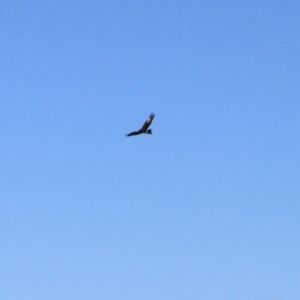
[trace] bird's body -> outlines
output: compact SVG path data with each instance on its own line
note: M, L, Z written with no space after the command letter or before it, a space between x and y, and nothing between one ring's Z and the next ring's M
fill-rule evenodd
M151 124L153 119L154 119L155 115L156 114L152 113L150 115L143 125L138 131L134 131L126 135L127 137L137 135L144 133L145 134L152 134L152 130L150 129L148 129Z

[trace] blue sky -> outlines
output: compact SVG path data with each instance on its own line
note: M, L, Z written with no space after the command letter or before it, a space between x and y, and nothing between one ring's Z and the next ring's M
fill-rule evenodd
M300 119L300 38L300 1L35 1L0 1L0 123L1 141L0 172L0 298L8 300L89 299L121 300L150 299L263 300L300 299L300 203ZM139 128L151 112L157 113L152 125L153 135L127 138L123 135Z

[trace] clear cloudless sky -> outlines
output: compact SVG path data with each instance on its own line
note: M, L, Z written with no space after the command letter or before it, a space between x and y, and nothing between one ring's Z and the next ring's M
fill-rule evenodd
M164 0L142 1L78 1L2 0L0 4L0 214L0 298L6 300L72 300L76 299L131 300L199 299L214 300L300 300L300 203L300 1L235 0L229 1ZM157 113L152 125L153 135L126 138L124 134L139 128L151 112Z

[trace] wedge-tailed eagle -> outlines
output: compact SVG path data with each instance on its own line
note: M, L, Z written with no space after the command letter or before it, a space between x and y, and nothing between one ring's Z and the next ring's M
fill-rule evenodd
M155 116L154 112L153 114L152 112L149 117L147 119L143 125L138 131L134 131L126 135L127 137L141 134L143 133L148 134L152 134L152 130L150 129L148 129L152 122Z

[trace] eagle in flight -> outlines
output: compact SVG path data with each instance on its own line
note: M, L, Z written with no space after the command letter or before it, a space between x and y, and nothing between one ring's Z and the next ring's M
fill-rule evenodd
M145 122L141 128L137 131L132 132L126 135L127 137L141 134L143 133L148 134L152 134L152 130L150 129L148 129L152 122L155 116L154 112L153 114L152 112Z

